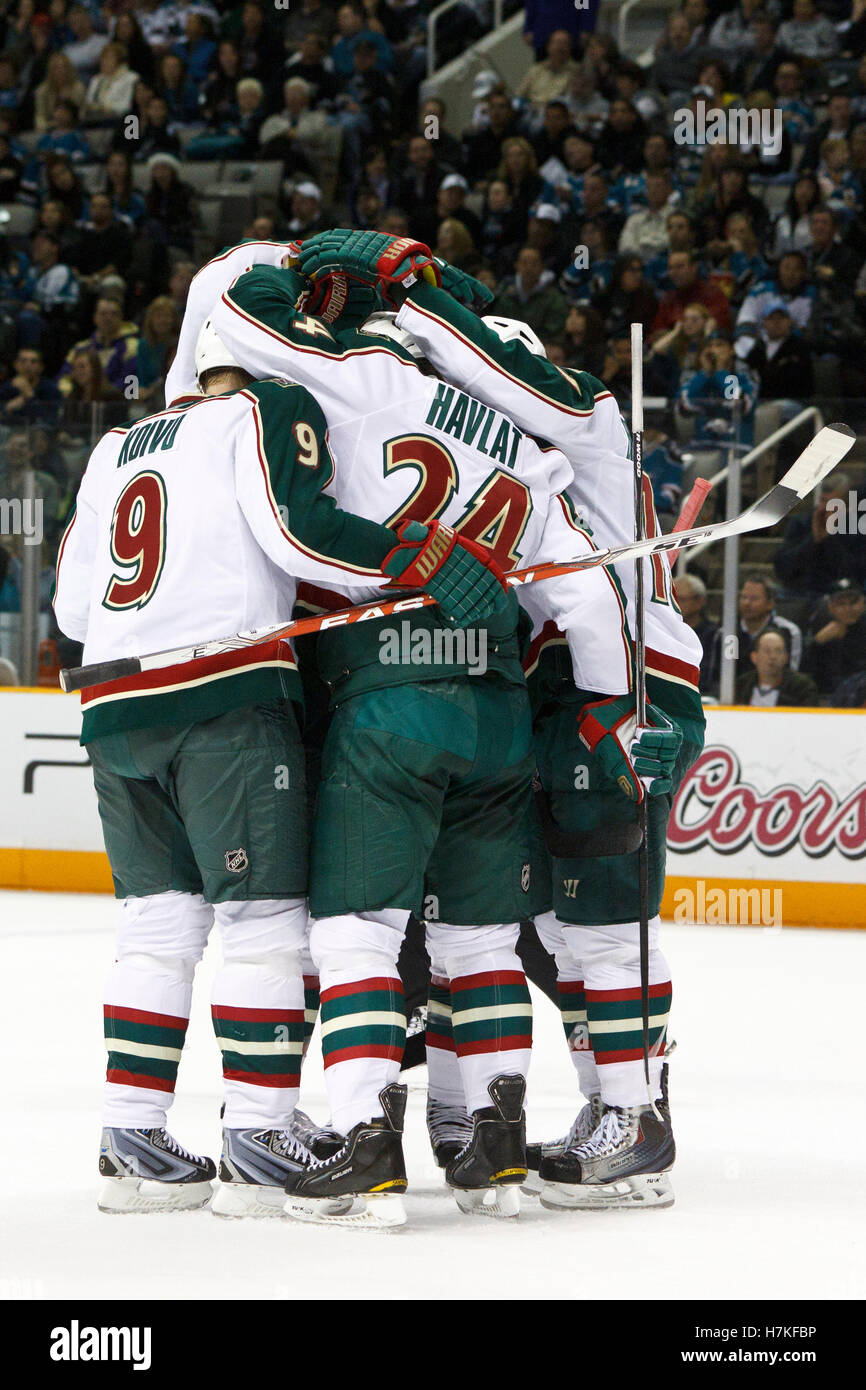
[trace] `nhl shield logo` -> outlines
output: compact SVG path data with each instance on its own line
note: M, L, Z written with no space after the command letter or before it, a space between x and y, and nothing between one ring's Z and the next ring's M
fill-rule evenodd
M530 881L530 865L528 862L523 864L521 871L521 877L520 881L521 885L521 890L525 893L529 891Z
M229 872L241 874L248 868L249 862L247 854L243 847L239 847L238 849L225 852L225 861L226 867Z

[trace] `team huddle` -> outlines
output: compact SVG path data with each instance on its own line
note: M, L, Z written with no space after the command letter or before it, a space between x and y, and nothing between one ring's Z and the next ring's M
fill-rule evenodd
M55 609L61 630L84 645L84 662L101 662L274 626L298 612L332 614L313 639L267 640L94 685L82 692L83 724L120 911L114 964L108 977L100 1207L111 1212L210 1208L219 1216L278 1216L352 1226L403 1224L406 996L398 962L410 919L421 920L431 965L426 1009L427 1121L433 1153L462 1212L515 1216L521 1188L554 1209L671 1205L674 1148L664 1055L672 982L658 939L670 797L703 745L698 641L677 610L666 556L643 560L647 722L639 728L635 711L635 564L596 566L513 589L504 575L542 561L567 560L634 540L634 470L628 433L611 393L590 374L556 368L527 324L484 316L490 292L415 241L339 229L293 244L245 242L210 261L193 281L163 412L110 431L93 451L59 555ZM213 985L212 1018L224 1065L221 1162L187 1152L165 1129L190 1011L195 969L216 921L224 958ZM583 1101L566 1137L527 1146L524 1107L532 1037L532 1006L517 941L522 929L553 958L564 1033ZM639 939L638 804L645 800L649 881L649 1087L646 1080ZM319 1128L299 1108L302 1062L318 1015L331 1118ZM435 601L342 624L340 609L421 591ZM654 535L652 489L644 485L644 529Z

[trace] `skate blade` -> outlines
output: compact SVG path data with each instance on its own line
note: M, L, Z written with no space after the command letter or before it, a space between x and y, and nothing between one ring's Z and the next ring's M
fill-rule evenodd
M662 1172L655 1174L637 1174L606 1184L575 1184L545 1183L541 1193L541 1205L547 1209L600 1210L663 1208L673 1206L675 1199L669 1174Z
M211 1182L189 1184L161 1182L133 1177L112 1178L103 1178L100 1185L97 1203L99 1211L110 1214L126 1214L152 1212L169 1212L201 1209L208 1204L213 1194L213 1186Z
M513 1218L519 1216L520 1210L519 1188L514 1185L478 1189L464 1189L452 1188L459 1210L465 1214L486 1216L496 1218Z
M520 1186L520 1191L525 1195L535 1198L539 1197L544 1185L538 1174L538 1170L530 1168L527 1171L527 1176Z
M281 1186L272 1186L227 1182L221 1182L211 1205L211 1211L214 1215L225 1219L242 1218L284 1218L285 1194Z
M407 1219L402 1197L394 1193L367 1193L338 1199L332 1198L307 1198L289 1194L283 1209L289 1217L299 1221L358 1229L393 1230L403 1226Z

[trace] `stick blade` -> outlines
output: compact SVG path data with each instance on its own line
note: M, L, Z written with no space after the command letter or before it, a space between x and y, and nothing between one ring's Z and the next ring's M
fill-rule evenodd
M815 489L826 478L848 453L856 440L856 434L846 424L838 423L822 428L779 482L762 498L744 513L741 520L747 524L736 529L749 530L775 525Z

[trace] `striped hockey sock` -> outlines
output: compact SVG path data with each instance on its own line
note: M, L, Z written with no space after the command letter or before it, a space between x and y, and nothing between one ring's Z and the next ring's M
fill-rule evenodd
M428 1071L428 1094L433 1099L451 1105L464 1106L463 1083L453 1034L450 983L444 977L433 975L428 993L428 1007L426 1037L426 1044Z
M108 1060L106 1079L109 1086L164 1093L155 1103L162 1115L153 1122L162 1124L165 1112L173 1098L178 1068L189 1018L152 1012L122 1005L106 1004L104 1008L104 1031ZM139 1121L136 1127L144 1127L144 1121ZM141 1096L142 1102L147 1105L147 1098Z
M303 1057L306 1057L320 1005L319 975L305 973L303 977L304 999Z
M586 1008L590 1041L599 1073L602 1096L607 1104L628 1106L645 1103L646 1099L646 1084L643 1065L641 995L640 986L611 989L594 989L586 987ZM671 981L668 979L650 984L649 1040L650 1044L650 1075L654 1096L660 1095L660 1081L667 1026L672 996Z
M557 981L557 987L565 1037L571 1059L576 1071L581 1092L586 1098L600 1091L600 1083L589 1035L585 989L583 979L566 979L560 974Z
M399 976L386 975L347 979L348 970L322 970L321 1025L325 1075L333 1124L344 1134L359 1122L382 1114L378 1096L385 1086L398 1079L405 1044L406 1020L403 986Z
M173 1102L177 1075L188 1024L192 994L192 968L186 963L140 956L133 961L122 959L115 961L107 978L104 1008L104 1032L108 1061L103 1098L102 1125L111 1128L156 1128L165 1124L167 1112Z
M530 1058L532 1037L532 1008L525 976L521 969L501 969L452 978L450 991L453 1035L469 1113L491 1105L487 1086L496 1077L504 1073L527 1073Z
M223 1121L225 1128L280 1127L287 1123L298 1100L305 1020L303 985L300 975L283 975L266 965L234 964L223 965L214 982L211 1011L214 1031L221 1050L226 1107Z

